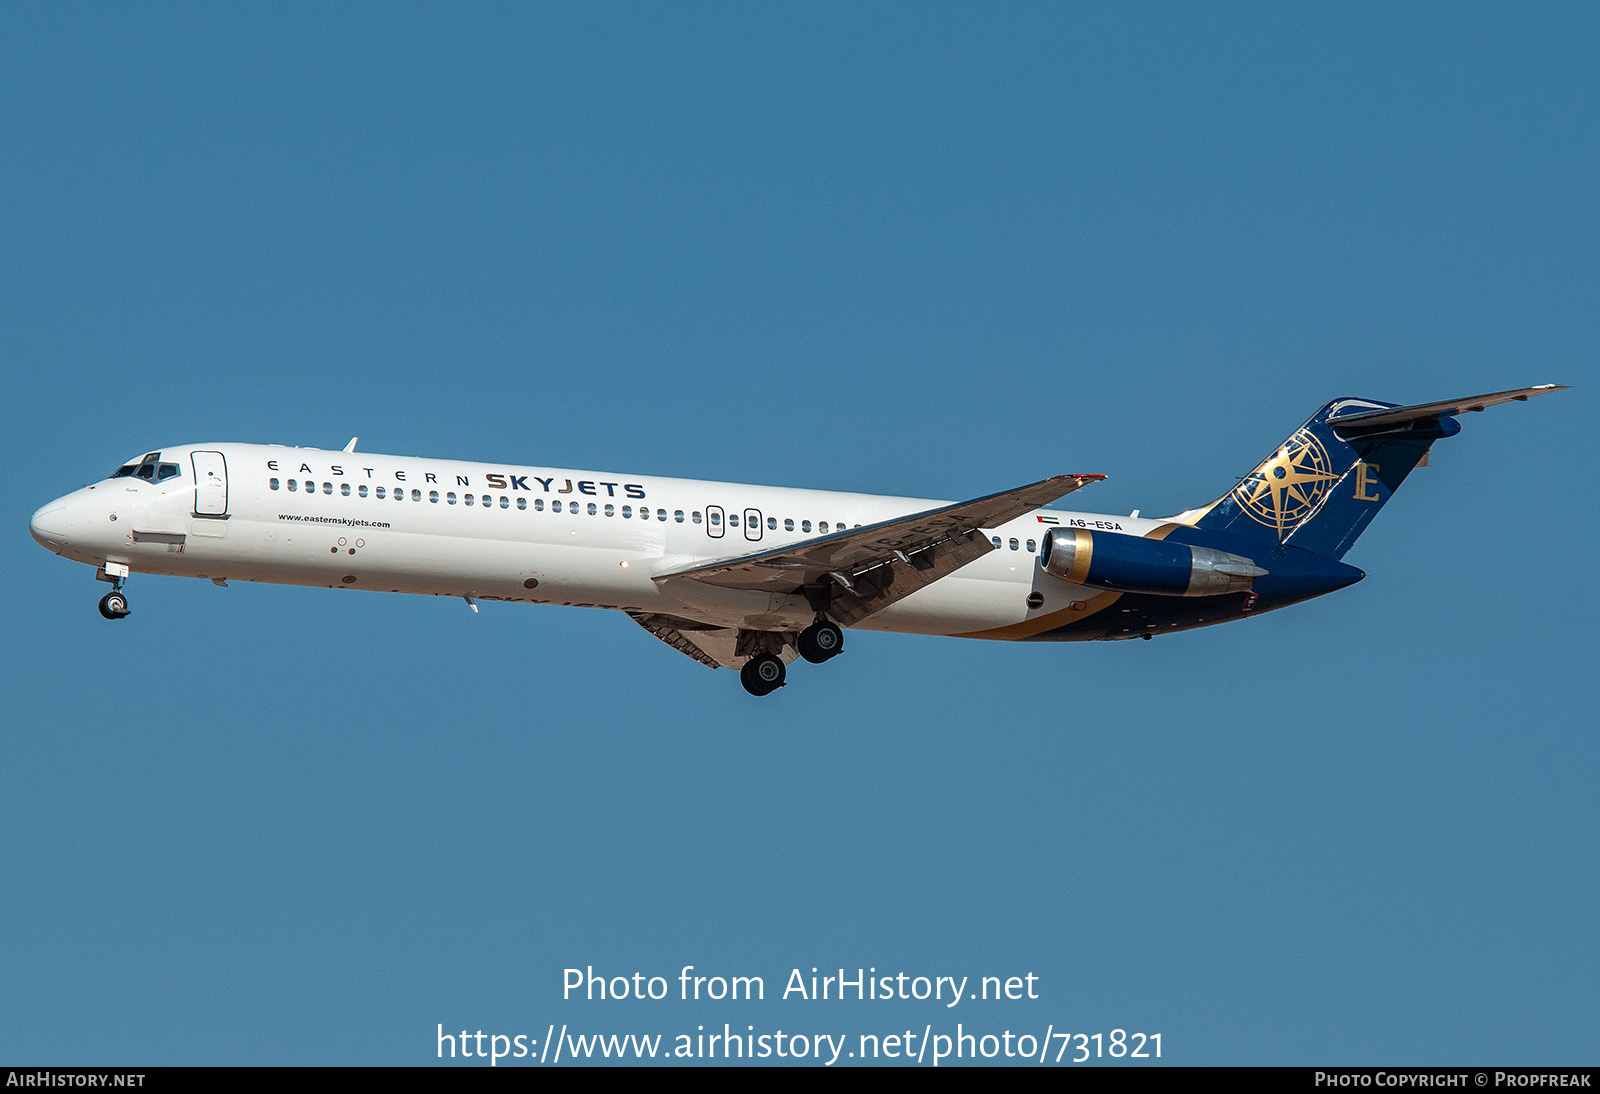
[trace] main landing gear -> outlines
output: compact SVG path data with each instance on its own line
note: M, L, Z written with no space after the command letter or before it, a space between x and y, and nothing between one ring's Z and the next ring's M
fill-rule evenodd
M764 696L785 685L786 669L781 659L770 653L763 653L749 659L740 671L741 683L750 694L757 696Z
M772 651L776 647L770 642L787 640L784 635L767 634L767 649L750 657L740 671L741 683L751 695L764 696L785 685L786 668L782 658ZM812 664L820 664L838 655L843 649L843 633L839 626L824 617L819 617L816 622L799 633L794 640L801 657Z
M842 630L835 624L825 619L821 619L800 633L797 644L801 656L810 663L821 664L842 652L843 642Z

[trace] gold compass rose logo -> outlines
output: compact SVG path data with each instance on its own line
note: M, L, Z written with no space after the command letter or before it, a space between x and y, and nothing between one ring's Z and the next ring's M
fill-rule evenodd
M1332 471L1328 454L1316 437L1307 429L1300 429L1281 446L1276 453L1235 487L1233 495L1238 504L1252 519L1276 530L1280 541L1312 512L1339 476Z

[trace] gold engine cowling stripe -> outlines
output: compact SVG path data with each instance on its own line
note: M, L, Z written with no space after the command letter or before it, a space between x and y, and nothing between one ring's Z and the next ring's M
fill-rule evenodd
M1017 640L1074 624L1102 611L1116 603L1123 594L1105 590L1079 602L1083 606L1076 610L1069 607L1010 625L973 632L960 633L951 636L992 640ZM1084 541L1092 543L1092 539L1085 530L1073 530L1081 553L1084 577L1087 573L1089 549ZM1183 525L1166 523L1152 530L1142 538L1161 541ZM1071 573L1078 575L1077 559Z
M1077 529L1073 531L1074 539L1074 563L1064 579L1074 584L1083 584L1087 579L1092 560L1093 546L1093 537L1085 530Z

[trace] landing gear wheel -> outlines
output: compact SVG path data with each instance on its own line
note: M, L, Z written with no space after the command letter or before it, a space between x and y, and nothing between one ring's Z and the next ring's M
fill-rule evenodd
M826 620L821 620L801 632L798 637L798 646L801 656L810 663L819 664L828 660L842 652L843 640L842 630L835 624Z
M99 602L99 610L101 615L108 620L120 619L128 615L129 611L126 598L120 591L114 591L105 595Z
M749 659L740 671L741 683L750 694L757 696L765 696L785 684L786 669L781 659L771 653L763 653Z

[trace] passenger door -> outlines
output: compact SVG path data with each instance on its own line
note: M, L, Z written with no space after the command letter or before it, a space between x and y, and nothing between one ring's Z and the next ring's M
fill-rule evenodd
M198 517L226 518L228 514L228 490L225 459L220 451L195 451L190 454L195 477L195 498L194 515Z

